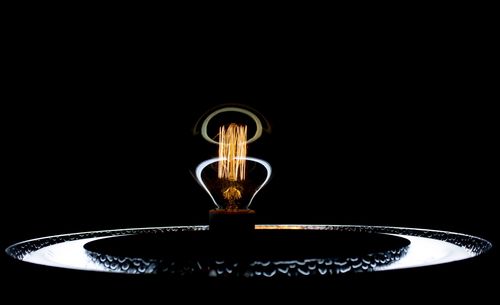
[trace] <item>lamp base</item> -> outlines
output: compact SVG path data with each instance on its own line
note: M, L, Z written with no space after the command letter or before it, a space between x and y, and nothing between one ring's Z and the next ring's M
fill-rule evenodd
M256 214L254 210L248 209L229 210L221 209L213 209L209 211L209 230L214 232L237 233L247 232L251 232L255 230L255 222Z

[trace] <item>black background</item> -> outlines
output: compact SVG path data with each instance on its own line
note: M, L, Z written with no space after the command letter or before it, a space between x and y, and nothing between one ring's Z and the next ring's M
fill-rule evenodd
M2 114L4 118L4 186L1 248L18 241L53 234L103 229L207 223L207 213L212 206L208 197L193 179L191 172L199 162L214 156L216 149L191 131L198 118L211 108L221 104L241 104L255 108L270 122L272 130L251 146L249 154L269 161L273 167L273 179L256 198L253 205L261 223L301 223L387 225L441 229L477 235L495 242L493 205L494 169L495 119L488 91L492 83L485 75L489 63L483 54L488 48L481 37L467 34L465 30L421 31L409 28L395 30L363 28L348 34L344 31L271 34L258 44L249 38L236 42L233 34L223 37L182 35L176 31L160 36L143 31L76 28L64 30L60 24L41 28L32 25L12 38ZM352 277L332 283L341 287L378 287L395 285L425 291L450 281L460 289L471 289L470 297L489 292L487 277L496 267L493 252L468 264L369 276ZM17 278L15 283L44 295L46 286L71 290L69 282L79 283L77 292L85 294L87 280L104 286L118 283L142 288L159 286L157 281L84 274L74 271L53 271L41 267L20 265L4 256L6 280ZM289 286L332 288L330 281L310 282L284 281L270 285L279 291ZM249 284L236 282L222 283L231 287Z

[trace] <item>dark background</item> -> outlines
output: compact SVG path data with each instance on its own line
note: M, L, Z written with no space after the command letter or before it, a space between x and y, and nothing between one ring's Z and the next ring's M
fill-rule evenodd
M89 36L86 27L65 31L57 25L46 28L29 27L20 35L14 35L5 84L3 146L4 188L2 222L2 249L14 242L47 235L92 230L152 226L206 224L211 202L189 173L200 162L215 155L215 148L191 132L199 117L214 106L227 103L247 105L256 109L271 123L272 130L250 147L250 155L269 161L273 167L273 179L256 198L253 205L261 223L366 224L417 227L456 231L495 240L493 204L499 201L493 196L495 120L489 93L492 83L486 76L488 62L484 55L489 48L483 38L463 30L422 31L410 28L389 31L364 28L354 34L342 32L269 35L259 45L247 40L225 44L226 38L181 35L175 32L160 39L146 32L93 30ZM472 295L488 292L488 281L481 279L497 267L493 253L464 266L423 271L392 273L371 278L347 278L342 285L368 287L376 285L423 281L435 286L448 280L462 289L473 283L479 287ZM58 272L35 266L21 266L3 256L7 278L15 278L27 288L63 285ZM62 276L69 281L85 282L89 276L67 270ZM115 277L109 280L92 275L90 280L103 284L124 281ZM297 286L329 287L327 283L293 282ZM127 284L143 287L154 283L126 279ZM289 283L275 283L281 288Z

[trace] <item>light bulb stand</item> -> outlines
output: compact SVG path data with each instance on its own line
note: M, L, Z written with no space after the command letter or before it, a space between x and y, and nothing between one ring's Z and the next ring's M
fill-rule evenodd
M251 232L255 230L255 224L256 214L254 210L248 209L237 209L233 210L223 209L213 209L209 211L209 230L213 232L236 233Z

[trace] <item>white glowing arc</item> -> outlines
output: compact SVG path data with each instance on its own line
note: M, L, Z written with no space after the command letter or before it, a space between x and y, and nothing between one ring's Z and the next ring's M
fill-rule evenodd
M224 107L213 112L205 118L202 124L201 129L201 136L209 142L215 144L219 144L218 142L209 137L207 132L208 124L212 118L221 113L226 112L239 112L247 115L254 121L256 125L256 129L255 133L251 139L247 140L247 143L251 143L255 141L261 137L263 129L261 121L255 114L248 110L242 108L236 107Z
M206 191L209 195L216 206L220 208L219 204L215 200L210 191L206 186L201 177L201 173L207 166L219 161L225 160L225 158L211 158L213 159L206 160L200 163L196 168L195 174L198 181L201 185ZM267 175L264 181L256 190L250 200L247 207L248 208L251 204L253 200L256 195L269 180L272 172L271 165L267 162L263 160L257 158L249 157L237 157L234 159L252 161L260 164L265 167L267 171Z
M490 250L492 246L491 242L476 236L454 232L419 228L354 225L278 224L256 225L256 230L327 230L355 232L367 232L397 235L410 240L407 254L403 256L399 260L388 265L374 267L373 271L391 270L427 266L453 262L479 256ZM43 237L22 241L8 247L5 252L13 258L25 262L55 267L93 271L119 272L123 273L128 272L121 269L112 270L104 267L90 258L84 244L97 239L128 235L133 235L149 233L153 231L164 230L169 234L180 231L205 231L209 229L207 225L197 226L176 226L132 228L70 233ZM271 263L279 269L291 264L300 264L298 260L279 260ZM269 265L269 262L254 261L251 265ZM467 242L461 243L462 238L466 238ZM307 260L315 263L316 259L307 259Z

